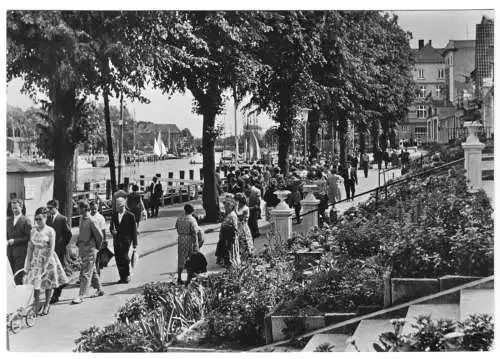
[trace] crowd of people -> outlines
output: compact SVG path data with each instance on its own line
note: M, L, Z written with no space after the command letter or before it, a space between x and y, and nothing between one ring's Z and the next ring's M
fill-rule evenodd
M223 198L224 209L219 238L215 254L218 264L225 267L235 266L254 255L254 240L260 236L258 220L264 217L270 220L270 213L280 202L275 192L281 190L289 190L287 203L295 212L295 221L300 224L304 184L312 183L316 185L315 197L320 200L318 214L321 220L333 221L336 217L335 203L342 200L342 185L348 200L354 199L358 182L358 169L362 169L366 178L368 174L369 157L365 154L351 156L346 163L339 164L339 160L302 162L292 160L289 173L285 176L278 166L247 166L243 168L226 167L226 185L219 184L222 192L226 192ZM155 176L143 195L136 184L131 186L131 190L123 185L113 194L111 219L108 227L96 201L79 201L78 208L80 216L78 235L75 242L80 260L79 294L71 303L80 304L88 294L92 287L95 291L94 296L103 296L104 292L100 282L100 271L114 254L119 278L118 283L130 283L130 249L138 246L138 230L140 222L148 217L157 217L163 192L159 176ZM52 200L36 210L33 225L25 215L25 208L22 200L11 193L7 221L7 254L16 284L31 284L34 288L34 310L39 315L48 315L51 304L58 302L63 289L69 282L67 259L72 256L70 245L72 235L68 219L58 212L59 204L57 200ZM178 235L178 257L177 266L178 282L182 284L182 272L187 270L187 283L198 273L206 271L206 258L199 252L204 240L192 204L185 204L183 215L178 218L175 225ZM405 168L409 161L409 154L405 149L397 159ZM375 160L380 169L387 156L381 152ZM108 229L112 239L114 253L110 252L106 235ZM45 302L41 306L40 291L45 292ZM396 165L395 160L385 164Z

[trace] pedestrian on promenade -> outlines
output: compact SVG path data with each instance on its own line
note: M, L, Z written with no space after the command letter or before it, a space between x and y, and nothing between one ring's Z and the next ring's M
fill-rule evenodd
M90 216L102 234L102 240L103 244L102 247L107 247L106 234L106 222L104 216L100 213L98 209L98 202L94 200L89 202L90 210ZM99 257L99 251L96 257L96 271L99 276L102 268L100 264ZM122 196L118 198L123 198Z
M30 239L28 245L26 259L24 267L26 272L24 280L24 283L33 285L34 289L34 312L38 315L47 315L50 309L51 299L53 290L67 284L68 280L63 267L55 251L56 237L56 233L54 229L46 224L48 210L44 207L39 207L35 213L35 228L32 229ZM40 292L42 289L45 293L45 304L40 308Z
M13 216L8 218L6 226L7 232L7 256L13 272L14 274L19 271L24 267L26 257L28 242L30 238L32 228L29 219L22 214L23 203L22 199L13 199L10 204ZM19 272L14 278L16 285L22 285L24 272Z
M344 185L346 193L346 198L352 200L355 194L355 187L358 183L357 172L355 168L350 165L349 164L344 171Z
M60 214L58 210L59 202L55 199L48 201L47 205L48 215L46 224L55 230L55 252L59 259L59 260L64 269L66 265L66 259L67 247L71 240L72 234L67 217ZM50 303L53 304L58 302L63 288L66 285L64 284L54 289Z
M132 245L135 251L137 244L137 229L134 216L130 211L126 210L126 200L122 198L117 199L117 213L111 217L110 230L113 237L113 246L115 253L115 259L120 278L118 283L130 283L130 260L129 256L130 246Z
M12 209L11 207L11 203L14 199L18 199L17 193L15 192L13 192L9 194L9 201L7 204L7 217L12 217L13 215ZM24 217L26 214L26 208L24 202L23 203L21 212Z
M253 184L247 182L246 193L248 200L248 204L250 213L248 222L250 230L254 239L260 236L258 225L258 219L260 218L261 206L260 208L261 202L261 194L260 190L256 188Z
M362 159L362 164L365 178L369 177L368 176L369 162L369 158L368 154L363 152L361 157Z
M128 195L127 200L127 207L134 215L136 223L137 229L139 228L139 224L142 218L147 218L147 213L139 191L139 187L136 183L132 187L132 192Z
M238 233L238 219L235 211L236 203L232 196L227 195L224 199L225 218L221 224L218 243L215 254L217 259L217 263L225 267L236 266L240 264L240 258L239 243L237 235Z
M150 203L151 217L158 217L159 208L161 203L161 198L163 195L163 191L162 186L158 178L156 177L157 176L153 177L152 182L149 188L150 194Z
M113 195L112 198L112 212L115 213L116 213L116 202L117 198L127 198L128 194L128 188L126 188L125 184L121 183L123 184L119 184L118 189Z
M234 196L237 203L236 213L238 218L238 239L239 243L240 253L241 260L246 260L253 254L254 245L252 235L248 223L250 213L246 197L243 193L239 193Z
M182 277L182 272L186 267L186 263L191 257L195 253L199 251L199 237L201 236L201 232L196 220L193 216L194 210L193 206L187 203L184 207L184 215L177 218L175 226L178 234L178 260L177 271L178 275L177 284L183 284Z
M336 202L341 200L341 196L340 185L344 183L344 181L342 177L338 175L337 170L333 165L330 172L330 173L327 178L327 192L328 200L330 204L335 204Z
M388 167L388 165L390 158L389 154L387 149L386 148L383 152L383 160L385 165L385 169L389 168Z
M79 225L79 233L76 243L78 247L78 251L82 262L80 273L80 287L78 296L72 301L72 304L79 304L83 302L83 297L87 295L91 286L96 289L96 295L100 296L104 295L96 269L96 261L97 253L103 244L103 237L102 233L90 215L90 207L88 202L84 200L79 202L78 207L81 215ZM119 199L116 201L120 201L123 199Z

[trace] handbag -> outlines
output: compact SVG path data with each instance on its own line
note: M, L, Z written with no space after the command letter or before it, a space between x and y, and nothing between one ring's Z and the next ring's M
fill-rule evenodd
M204 243L204 238L203 233L200 228L197 233L198 248L201 248L202 247Z
M99 268L103 268L107 266L112 258L114 257L114 254L107 246L100 249L97 255L98 256L98 260L97 260Z

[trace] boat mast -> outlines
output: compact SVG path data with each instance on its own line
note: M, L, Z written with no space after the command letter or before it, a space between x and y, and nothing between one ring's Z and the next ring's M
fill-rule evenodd
M122 167L123 137L123 93L121 93L120 98L120 122L119 120L120 128L120 135L119 150L119 154L118 163L119 161L118 168L118 184L122 183L121 182Z

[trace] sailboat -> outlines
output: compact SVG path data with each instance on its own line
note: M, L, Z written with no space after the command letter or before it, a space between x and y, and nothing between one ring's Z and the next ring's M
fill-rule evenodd
M168 153L167 152L166 148L162 140L161 135L161 131L159 131L158 136L158 140L157 140L159 148L160 154L160 156L164 156Z
M156 139L155 138L154 143L153 151L156 156L161 156L161 153L160 148Z

